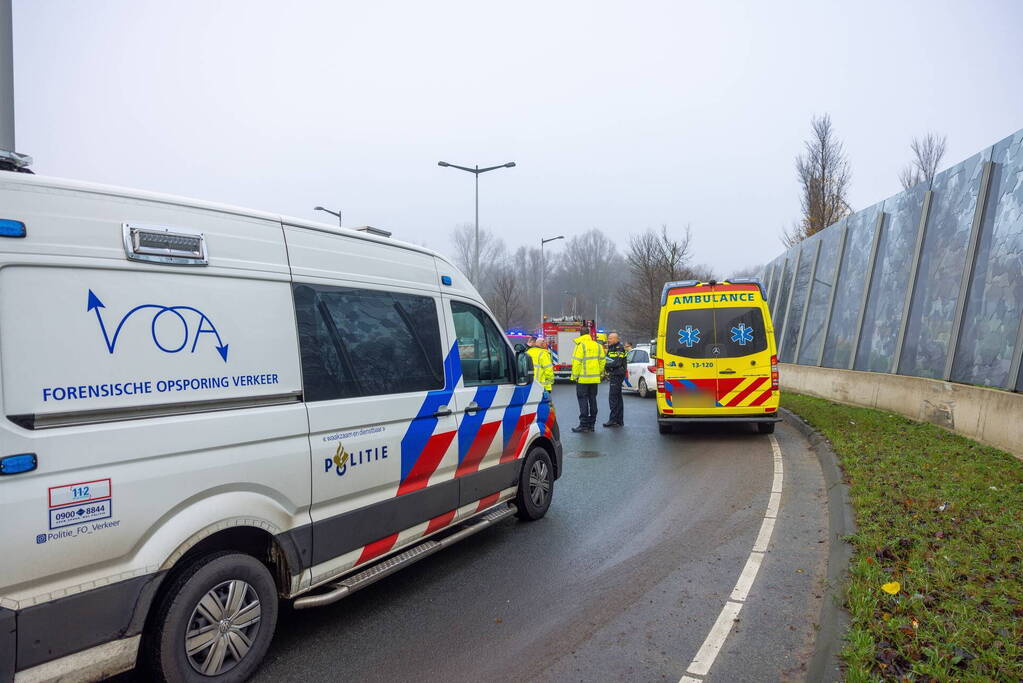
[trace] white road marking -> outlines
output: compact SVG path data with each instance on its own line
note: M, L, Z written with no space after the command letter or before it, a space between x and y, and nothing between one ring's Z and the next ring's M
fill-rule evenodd
M783 466L781 449L775 437L772 433L769 438L771 444L774 464L774 473L769 501L763 519L760 531L743 569L728 600L723 607L715 623L687 669L687 675L681 676L680 683L702 683L701 679L691 676L706 676L730 633L755 580L772 536L780 505L783 483Z

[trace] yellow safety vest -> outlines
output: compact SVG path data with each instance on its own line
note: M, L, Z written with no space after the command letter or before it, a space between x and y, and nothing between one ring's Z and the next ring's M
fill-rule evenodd
M583 384L593 384L600 383L606 359L604 348L588 334L583 334L575 339L575 347L573 356L571 380Z
M554 374L552 356L548 350L538 347L531 347L527 350L527 354L532 359L535 379L544 386L544 388L549 391L553 389Z

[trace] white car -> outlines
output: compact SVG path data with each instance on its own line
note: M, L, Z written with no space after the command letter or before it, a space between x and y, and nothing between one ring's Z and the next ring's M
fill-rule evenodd
M652 366L651 347L647 345L639 345L631 350L627 356L627 373L623 385L623 391L636 392L643 398L654 396L656 392L656 377Z

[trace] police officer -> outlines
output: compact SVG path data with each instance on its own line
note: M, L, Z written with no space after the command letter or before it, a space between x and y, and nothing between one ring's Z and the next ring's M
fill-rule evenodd
M547 341L545 337L530 337L527 353L532 360L534 369L534 375L537 381L542 384L547 392L551 391L553 387L554 376L552 356L547 348Z
M576 339L573 355L571 379L577 383L577 395L580 411L579 425L572 428L572 432L593 432L597 415L597 391L603 374L606 359L604 350L591 333L590 329L585 328Z
M611 332L607 339L607 358L605 369L609 385L609 403L610 415L608 421L602 425L607 428L623 427L623 415L622 384L627 372L626 351L616 332Z

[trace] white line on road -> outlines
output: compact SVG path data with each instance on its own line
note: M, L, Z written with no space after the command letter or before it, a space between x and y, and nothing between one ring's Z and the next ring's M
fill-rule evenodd
M720 651L732 628L754 582L771 539L780 506L783 482L783 466L781 450L775 436L771 434L769 438L771 444L774 464L774 473L770 497L760 531L743 569L728 600L722 608L715 623L687 669L687 675L681 676L680 683L701 683L701 679L691 676L706 676Z

